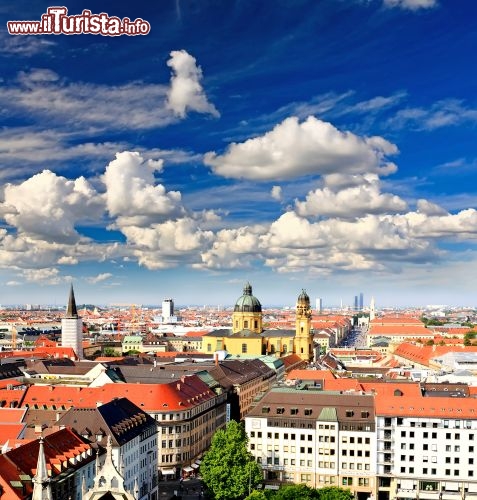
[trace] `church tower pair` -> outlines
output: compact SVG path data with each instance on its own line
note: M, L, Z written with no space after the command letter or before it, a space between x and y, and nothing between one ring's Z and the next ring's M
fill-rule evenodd
M269 353L275 353L275 355L282 355L293 350L303 361L310 361L313 357L313 336L311 326L311 322L312 312L310 304L310 298L303 289L298 297L296 305L296 314L295 335L291 342L284 337L282 340L278 340L276 335L269 336L268 331L264 331L263 326L262 307L260 302L252 293L252 286L247 282L244 287L243 294L236 302L232 316L232 333L237 334L244 333L244 339L252 339L262 336L264 345L262 354ZM243 348L242 353L251 351L247 348ZM285 343L288 348L288 352L284 347Z

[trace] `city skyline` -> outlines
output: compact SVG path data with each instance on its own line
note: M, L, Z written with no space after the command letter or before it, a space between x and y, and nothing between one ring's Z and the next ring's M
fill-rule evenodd
M70 35L14 36L7 33L7 20L40 20L50 6L44 2L18 2L3 8L1 15L0 240L1 304L66 304L68 288L73 283L78 303L126 303L159 304L167 296L179 304L233 304L247 280L263 305L292 305L303 287L313 299L323 297L323 305L352 304L356 293L364 293L366 307L373 296L377 306L475 305L477 213L475 128L477 121L476 80L477 4L464 0L456 8L450 0L339 0L283 2L240 0L225 2L173 0L154 5L141 0L132 4L125 2L68 3L68 15L79 15L84 10L150 23L150 33L134 36Z

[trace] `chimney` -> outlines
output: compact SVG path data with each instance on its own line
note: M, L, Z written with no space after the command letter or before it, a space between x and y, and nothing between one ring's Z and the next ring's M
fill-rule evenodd
M219 364L219 358L218 353L215 353L214 356L215 365L218 366Z

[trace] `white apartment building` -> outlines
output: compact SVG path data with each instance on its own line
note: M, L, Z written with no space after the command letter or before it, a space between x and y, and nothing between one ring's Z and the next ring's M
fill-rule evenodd
M390 398L383 399L377 398L377 464L378 500L405 500L409 499L434 500L446 500L477 499L477 473L475 466L477 443L477 399L463 396L407 398L403 395L397 394L394 400Z
M263 469L264 479L269 481L303 483L315 488L333 485L351 489L358 500L366 500L376 492L376 443L374 401L373 395L359 393L345 394L338 392L323 392L309 389L275 388L265 395L245 419L245 426L249 439L249 449Z

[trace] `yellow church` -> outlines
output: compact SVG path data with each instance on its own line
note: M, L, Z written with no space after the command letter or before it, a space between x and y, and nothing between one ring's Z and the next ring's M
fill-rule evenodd
M262 307L260 302L252 293L252 288L250 284L246 283L243 290L243 294L236 302L232 316L232 328L215 330L203 336L202 345L202 351L209 354L218 351L224 350L233 355L246 355L250 356L273 355L278 357L293 353L297 354L301 359L308 361L313 358L313 336L311 330L311 310L309 297L303 289L296 302L296 330L263 329Z

